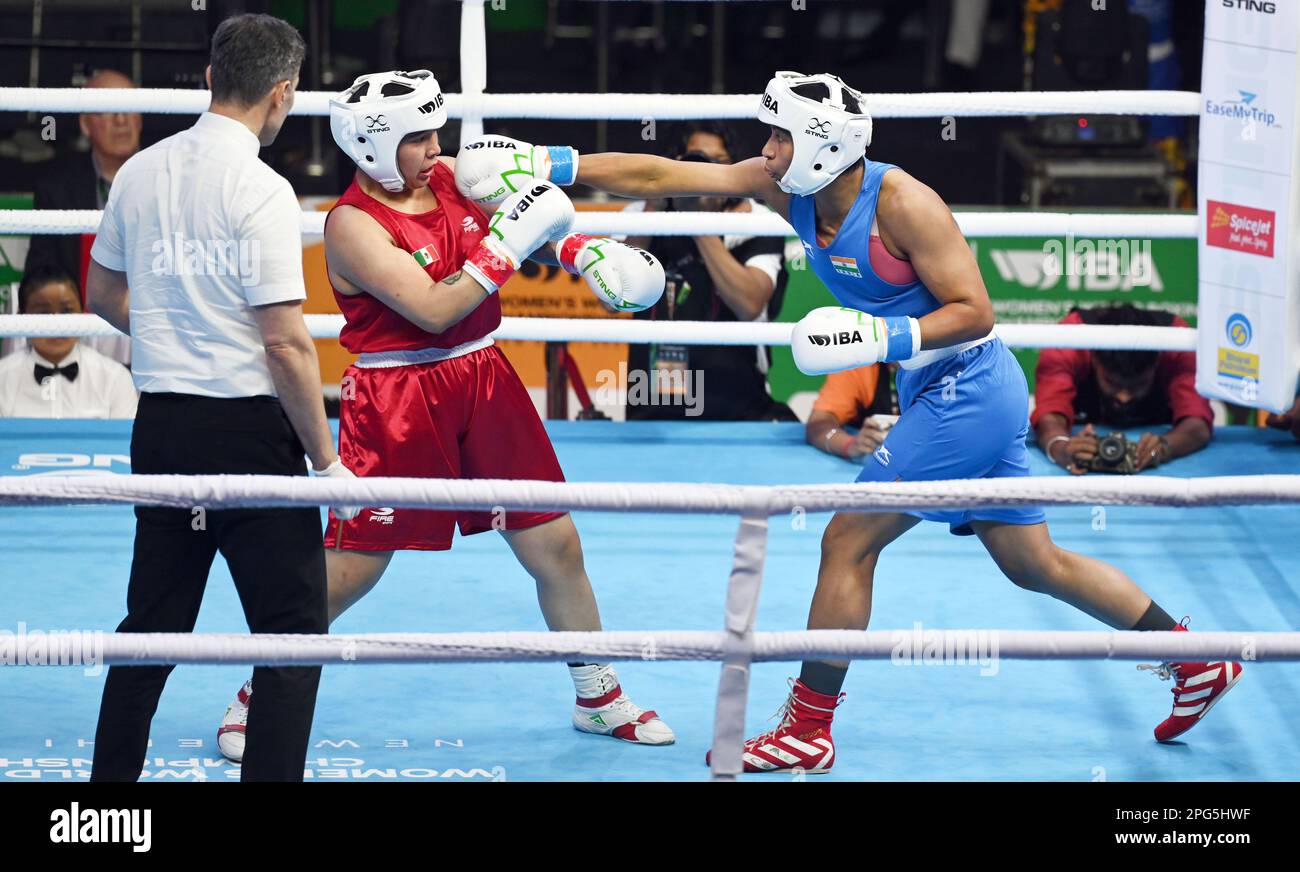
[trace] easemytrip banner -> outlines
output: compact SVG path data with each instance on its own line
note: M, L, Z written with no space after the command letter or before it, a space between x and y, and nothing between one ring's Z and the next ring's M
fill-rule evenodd
M1199 297L1197 387L1203 395L1253 407L1280 411L1291 408L1300 372L1300 266L1294 233L1300 214L1300 150L1297 143L1300 0L1207 0L1201 97L1198 202L1200 220L1198 254Z

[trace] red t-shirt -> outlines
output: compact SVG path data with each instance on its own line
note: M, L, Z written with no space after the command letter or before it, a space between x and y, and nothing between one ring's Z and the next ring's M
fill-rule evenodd
M408 214L392 209L364 193L355 179L334 206L349 205L363 210L383 226L399 247L411 254L434 282L440 281L460 270L467 256L485 235L488 222L485 213L475 204L461 196L455 186L454 173L448 166L438 161L428 184L440 202L436 209L420 214ZM345 295L334 289L336 301L347 322L338 336L343 347L353 353L450 348L481 338L498 328L502 319L499 295L491 294L463 319L444 332L435 334L425 331L368 293Z
M1081 391L1095 391L1090 351L1079 349L1042 349L1036 369L1035 408L1031 416L1031 424L1036 425L1043 416L1052 413L1063 415L1072 426L1075 422ZM1208 402L1195 389L1196 357L1193 352L1161 352L1158 356L1156 375L1148 407L1156 411L1155 417L1168 419L1149 423L1175 424L1185 417L1200 417L1212 426L1214 415ZM1078 312L1074 310L1061 320L1062 324L1084 324ZM1175 316L1170 326L1188 327L1187 321ZM1092 422L1103 425L1116 423L1103 420Z

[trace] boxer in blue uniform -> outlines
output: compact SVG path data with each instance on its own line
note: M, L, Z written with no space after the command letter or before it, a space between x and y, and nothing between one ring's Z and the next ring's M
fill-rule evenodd
M901 417L858 476L859 481L913 481L1027 476L1028 390L1020 366L993 332L993 310L977 265L948 207L935 192L897 167L866 159L872 125L862 95L832 75L778 72L765 89L757 115L772 131L761 156L730 165L683 162L632 154L581 155L570 147L533 145L493 135L466 145L456 163L457 186L465 196L483 203L494 203L534 176L565 184L575 181L625 197L727 196L760 198L794 226L812 269L842 305L813 310L793 328L794 362L804 373L817 374L897 360ZM1120 630L1185 630L1120 569L1053 544L1040 508L1021 508L894 513L836 513L824 533L818 583L808 619L808 629L865 629L869 621L874 568L883 548L923 519L945 522L956 535L976 535L1011 582L1023 588L1051 595ZM827 771L835 760L831 726L848 662L804 662L776 728L745 742L744 771ZM1156 739L1167 742L1193 726L1241 676L1240 664L1176 662L1158 666L1157 675L1175 679L1173 713L1155 728Z

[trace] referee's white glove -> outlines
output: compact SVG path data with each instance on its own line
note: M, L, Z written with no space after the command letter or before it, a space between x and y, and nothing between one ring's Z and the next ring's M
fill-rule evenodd
M337 458L323 470L313 470L315 476L342 479L354 479L355 475L342 463L341 459ZM364 507L358 506L331 506L330 508L334 515L342 521L349 521L354 519Z

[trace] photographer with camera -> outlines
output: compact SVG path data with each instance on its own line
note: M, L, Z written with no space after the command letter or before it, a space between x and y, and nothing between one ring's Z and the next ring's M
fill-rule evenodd
M775 319L781 306L787 278L783 266L784 239L776 237L710 236L686 237L633 237L626 242L654 253L665 269L666 284L663 298L652 308L633 314L636 319L759 322ZM770 359L766 348L751 346L692 346L660 343L630 345L628 372L641 372L661 386L657 395L699 383L702 393L697 403L637 402L629 391L626 415L628 420L666 419L798 421L791 409L770 397L765 379ZM732 164L735 136L725 124L707 121L684 122L668 155L676 160ZM671 211L748 212L767 209L755 200L711 197L632 202L624 211Z
M1209 403L1195 391L1195 354L1191 352L1119 351L1109 350L1043 349L1036 368L1035 408L1030 418L1040 446L1052 462L1079 476L1090 471L1132 475L1202 449L1212 437L1213 413ZM1060 323L1114 325L1189 326L1184 320L1168 312L1138 309L1128 303L1084 310L1073 308ZM1122 430L1169 425L1164 433L1144 432L1136 442L1128 439ZM1083 425L1079 433L1071 435L1074 425ZM1101 434L1097 427L1110 428L1113 432Z

